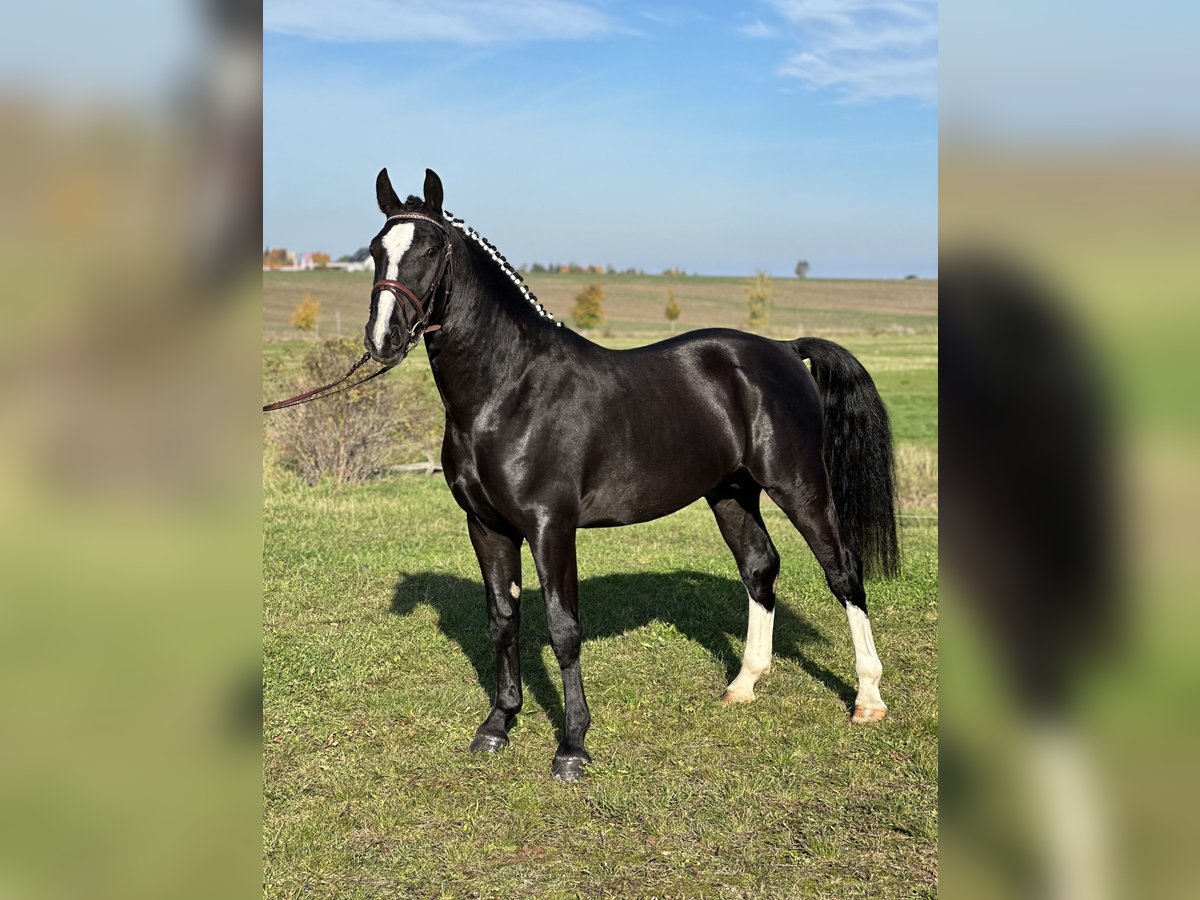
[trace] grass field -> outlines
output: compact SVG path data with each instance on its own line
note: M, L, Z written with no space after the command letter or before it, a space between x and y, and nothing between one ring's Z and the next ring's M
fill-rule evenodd
M440 478L397 474L360 486L305 485L268 453L264 542L265 740L265 886L271 897L925 897L937 890L937 538L931 520L906 518L902 533L904 572L899 579L867 585L890 717L876 726L848 725L855 674L847 623L802 539L773 506L764 514L783 558L773 671L759 683L758 703L724 708L718 698L739 664L746 624L746 595L705 503L662 520L626 528L579 533L584 675L593 717L589 778L567 787L554 782L548 772L562 718L561 687L531 559L524 551L522 658L526 700L508 750L493 759L471 756L465 746L488 708L494 680L479 574L459 511ZM868 327L847 318L845 342L871 370L893 415L908 513L936 515L937 347L935 332L904 333L881 301ZM305 343L279 340L264 344L269 393L282 388ZM385 380L390 390L421 388L429 371L420 353ZM619 347L643 342L633 337L605 340Z

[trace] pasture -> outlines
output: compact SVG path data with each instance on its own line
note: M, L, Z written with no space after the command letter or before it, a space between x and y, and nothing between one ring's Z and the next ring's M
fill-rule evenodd
M669 288L674 291L682 309L677 330L701 327L743 327L746 315L743 278L702 276L647 276L554 273L526 275L526 281L541 302L558 318L568 322L575 296L585 284L598 281L605 285L608 328L613 334L666 335L669 327L663 313ZM775 278L777 296L771 322L771 336L794 339L802 333L818 335L880 331L934 331L937 323L937 286L935 280L870 281ZM332 270L316 270L305 272L265 272L263 277L264 331L272 339L293 337L297 334L288 324L292 310L306 292L321 303L320 328L323 335L333 335L339 312L343 335L360 336L366 317L372 277L370 273L349 273Z
M778 282L774 335L836 334L870 369L891 412L898 447L903 513L903 575L867 585L890 717L870 727L848 725L855 676L847 622L804 542L776 508L766 505L766 521L782 556L774 667L759 683L757 703L723 708L718 698L739 664L746 626L746 596L728 551L704 502L654 523L579 533L583 671L593 718L589 778L566 787L551 780L548 767L562 719L561 689L530 554L525 550L521 649L526 703L506 752L494 757L472 757L465 746L489 707L494 675L480 577L461 514L440 477L395 473L362 485L303 484L268 445L264 473L264 880L268 897L920 897L937 893L937 550L936 517L937 360L936 282ZM739 325L745 313L741 279L604 276L613 336L596 338L618 347L663 337L666 287L674 284L684 310L681 326ZM265 396L278 397L306 345L286 325L287 314L305 290L322 300L322 329L334 308L342 310L343 333L360 333L370 277L318 272L265 275ZM575 291L598 276L552 275L529 280L542 301L564 319ZM374 387L398 391L432 391L425 355L421 351Z

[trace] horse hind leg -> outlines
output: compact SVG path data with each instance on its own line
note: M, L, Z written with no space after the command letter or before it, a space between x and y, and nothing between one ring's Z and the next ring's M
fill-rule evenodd
M812 484L793 491L770 487L767 492L786 514L808 543L824 572L830 589L845 610L853 644L858 685L852 721L858 723L878 721L886 717L887 707L879 693L883 668L875 647L867 606L860 559L840 538L837 516L827 484L820 484L815 491Z
M759 678L770 671L775 608L775 589L781 561L761 518L759 506L760 487L756 484L737 485L731 482L707 497L723 537L735 557L748 597L748 622L746 643L740 670L723 694L722 700L725 704L755 701L754 687Z

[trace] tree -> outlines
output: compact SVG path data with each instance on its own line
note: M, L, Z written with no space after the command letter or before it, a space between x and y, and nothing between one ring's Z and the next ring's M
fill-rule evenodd
M294 310L290 320L293 327L304 332L312 331L317 325L320 303L310 295L306 293Z
M808 260L801 260L796 264L795 271L796 278L802 279L806 277L810 267Z
M311 255L312 262L315 268L326 268L331 259L329 254L322 252L313 252Z
M288 265L290 261L288 251L284 248L270 248L264 251L263 260L264 267L269 268L280 268Z
M667 292L667 301L664 312L666 318L670 324L670 331L674 333L676 320L680 317L681 312L681 308L676 296L674 290L669 288Z
M746 290L747 296L748 321L749 327L753 330L764 328L769 318L775 294L775 290L770 276L762 271L757 271L755 276L747 282Z
M581 292L576 296L573 316L578 327L582 330L589 330L600 324L604 318L604 312L603 308L605 297L603 286L599 283L592 283L585 286Z

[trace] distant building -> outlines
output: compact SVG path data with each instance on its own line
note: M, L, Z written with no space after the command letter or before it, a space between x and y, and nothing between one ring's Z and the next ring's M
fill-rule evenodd
M345 270L351 272L357 272L373 270L374 266L373 260L370 254L369 248L363 247L346 258Z
M279 250L264 252L263 270L284 272L309 271L318 268L313 251L298 255L290 251ZM325 262L322 268L351 272L373 271L374 263L368 248L364 247L354 253L339 260ZM281 254L286 263L280 260ZM268 259L269 254L272 258Z

